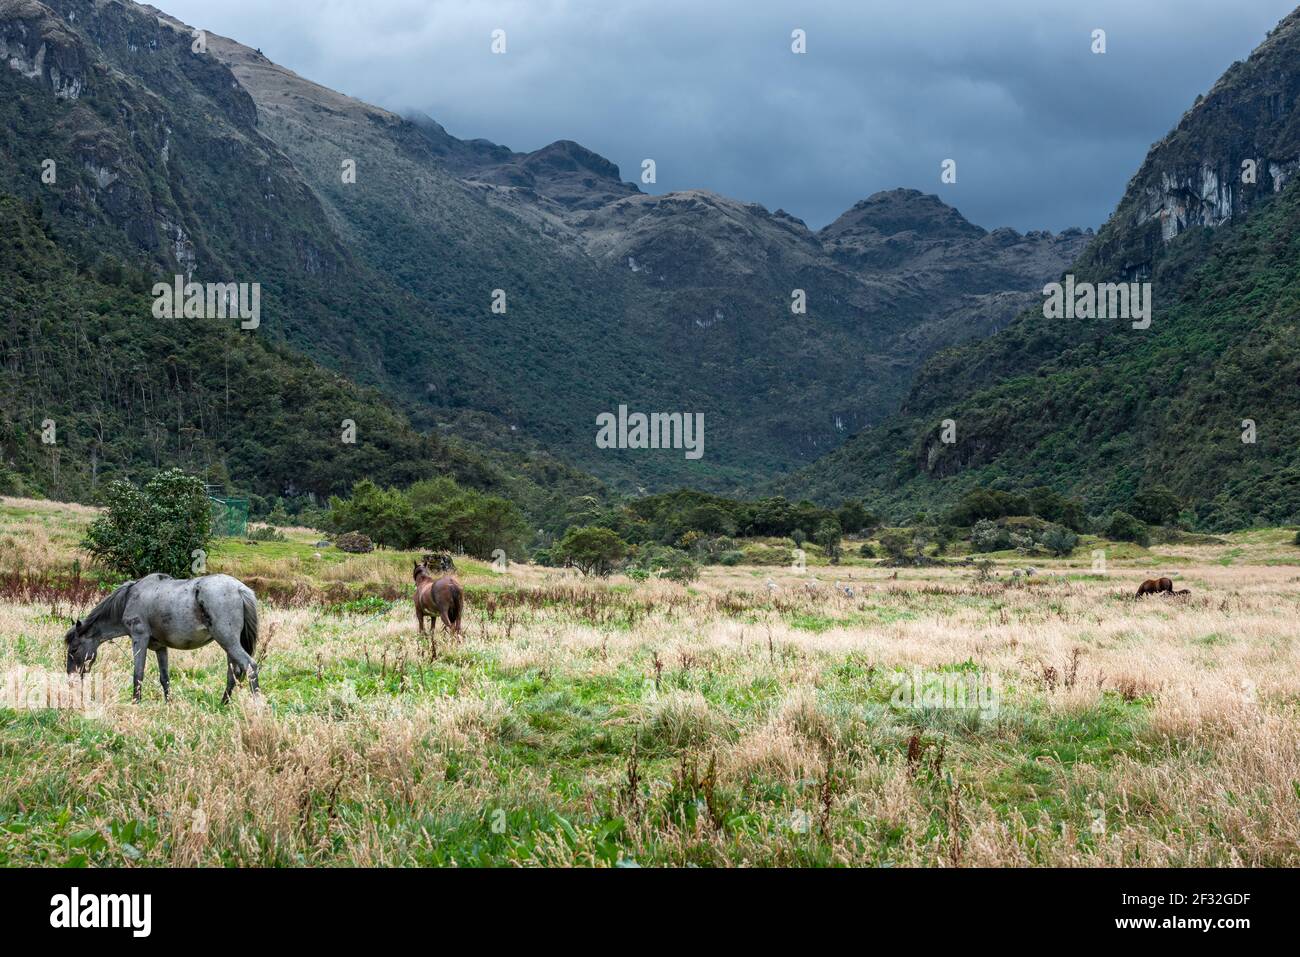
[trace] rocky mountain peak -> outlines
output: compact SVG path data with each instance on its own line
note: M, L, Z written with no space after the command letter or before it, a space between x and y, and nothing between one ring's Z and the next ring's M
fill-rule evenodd
M1183 115L1175 128L1152 147L1113 215L1099 233L1098 240L1081 265L1130 278L1147 277L1166 245L1191 227L1218 227L1281 191L1300 169L1300 13L1299 9L1284 18L1246 60L1234 63Z
M926 194L914 189L899 188L878 192L859 202L819 232L822 239L832 241L855 236L888 236L911 232L924 239L976 238L983 235L985 230L969 222L955 209L932 194Z

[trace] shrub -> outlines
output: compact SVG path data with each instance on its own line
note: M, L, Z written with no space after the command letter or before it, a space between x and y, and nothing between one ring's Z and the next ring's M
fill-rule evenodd
M335 546L342 551L356 554L373 552L374 544L368 536L360 532L352 531L337 536L335 540Z
M461 487L452 479L443 477L416 483L404 492L394 488L385 489L368 480L357 482L349 499L331 498L328 526L333 531L360 531L381 545L406 549L460 550L479 558L488 559L498 547L513 557L523 555L529 528L519 508L508 500Z
M821 521L815 530L814 541L822 547L829 561L833 564L838 564L841 555L840 546L842 531L839 521L834 518L828 518Z
M876 552L873 546L868 542L864 542L859 549L860 556L868 559L876 557Z
M863 530L872 528L879 524L879 518L867 510L860 501L846 501L834 512L844 534L854 534Z
M1026 497L993 489L977 488L965 494L962 498L946 515L946 524L964 527L971 526L983 519L995 519L1010 515L1027 515L1031 508Z
M262 541L283 542L287 540L285 535L278 529L270 525L261 525L259 526L250 526L247 533L247 539L255 541Z
M1070 555L1078 544L1078 536L1073 531L1061 525L1050 525L1042 534L1039 542L1055 556L1061 557Z
M93 522L81 544L97 562L129 578L137 579L151 573L160 572L176 578L188 578L195 570L195 552L205 549L211 537L211 505L201 480L178 469L170 469L157 474L141 488L122 480L111 483L105 491L106 512Z
M397 489L383 489L370 480L361 480L354 485L351 499L331 498L330 527L331 531L348 531L362 533L367 540L397 548L407 548L415 544L412 540L415 524L414 510L409 500Z
M1163 485L1154 485L1140 491L1133 496L1130 509L1132 515L1140 521L1150 525L1161 525L1176 522L1182 507L1182 501Z
M21 475L0 462L0 495L7 495L23 497L35 497L34 490Z
M1032 534L1018 531L1011 531L1009 535L1010 546L1021 552L1031 552L1035 546L1035 541Z
M1134 542L1145 547L1151 543L1147 527L1133 515L1120 511L1115 511L1110 518L1104 530L1106 537L1114 541L1127 541Z
M677 549L651 544L639 548L629 561L625 569L629 576L636 580L645 580L651 577L663 578L683 584L688 584L698 579L700 574L700 567L689 555Z
M879 535L879 542L888 559L896 562L906 559L911 541L911 536L908 530L900 528L890 528L882 531Z
M588 526L568 529L562 539L550 550L553 558L577 568L585 575L607 576L617 563L627 555L628 545L616 533L607 528Z
M976 522L972 529L971 540L973 549L978 552L990 552L1003 550L1011 547L1011 538L1006 528L997 522L987 519Z

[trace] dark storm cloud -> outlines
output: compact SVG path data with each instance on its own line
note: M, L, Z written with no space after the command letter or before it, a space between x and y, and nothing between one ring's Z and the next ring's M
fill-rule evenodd
M1204 0L1109 0L1087 4L1031 0L835 0L816 4L693 0L365 0L156 0L179 19L244 42L310 79L395 111L424 110L458 137L491 139L522 151L571 138L618 163L625 179L637 180L643 157L657 160L658 181L649 192L701 187L790 212L817 228L875 190L904 186L935 192L980 225L1056 229L1104 222L1146 152L1234 60L1244 58L1291 8L1290 0L1226 4ZM958 163L957 184L940 184L940 163L949 157ZM795 27L807 31L807 54L792 54L790 34ZM506 30L507 54L490 53L490 33ZM1090 52L1092 30L1106 30L1107 53Z

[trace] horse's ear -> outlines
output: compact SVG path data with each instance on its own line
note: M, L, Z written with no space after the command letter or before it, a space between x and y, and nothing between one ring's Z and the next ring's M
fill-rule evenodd
M76 628L80 629L82 626L82 621L81 619L77 619L75 625Z

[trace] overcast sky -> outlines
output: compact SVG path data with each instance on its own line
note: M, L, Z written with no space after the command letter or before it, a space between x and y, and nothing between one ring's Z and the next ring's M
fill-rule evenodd
M154 0L154 4L188 23L237 39L313 81L398 112L423 110L460 138L482 137L524 152L570 138L618 163L625 179L638 181L643 158L656 159L658 192L697 187L786 210L818 228L876 190L905 186L936 193L981 226L1026 229L1101 225L1147 151L1235 59L1244 59L1296 0L880 0L768 3L758 0L237 0ZM957 184L940 183L941 162L957 160ZM806 30L807 54L791 53L791 31ZM506 54L491 53L491 32L505 30ZM1091 53L1093 29L1106 31L1106 53Z

